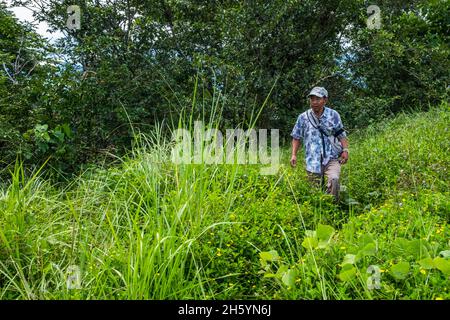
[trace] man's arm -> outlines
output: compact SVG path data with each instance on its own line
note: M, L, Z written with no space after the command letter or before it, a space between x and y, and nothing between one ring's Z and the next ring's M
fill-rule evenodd
M340 142L343 147L344 151L342 152L341 157L342 158L340 162L341 164L345 164L348 160L349 155L348 154L348 145L349 147L348 139L346 138L343 138L339 139Z
M292 141L292 153L290 163L292 167L295 167L297 162L297 152L301 145L300 140L298 139L293 138Z

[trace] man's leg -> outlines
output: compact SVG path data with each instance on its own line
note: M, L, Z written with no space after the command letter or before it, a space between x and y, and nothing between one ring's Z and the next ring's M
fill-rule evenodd
M327 193L331 194L335 197L335 201L338 202L339 200L340 184L339 180L340 176L341 166L337 159L334 159L329 162L325 168L325 174L327 178Z
M307 171L308 180L309 180L311 184L312 184L316 187L320 187L321 183L321 175L316 173L314 173Z

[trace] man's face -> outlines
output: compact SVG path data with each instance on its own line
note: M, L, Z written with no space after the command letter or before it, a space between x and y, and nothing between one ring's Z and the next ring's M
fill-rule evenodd
M327 98L324 97L322 98L312 95L309 97L310 101L310 105L313 110L315 113L319 113L322 110L326 103Z

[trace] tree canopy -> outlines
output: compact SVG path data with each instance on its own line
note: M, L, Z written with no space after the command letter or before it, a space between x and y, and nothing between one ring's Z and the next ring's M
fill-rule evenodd
M267 102L258 119L257 126L261 128L278 128L285 142L290 139L290 132L298 114L307 108L306 93L315 85L325 86L330 94L330 105L340 112L348 129L362 127L399 112L426 109L431 105L448 98L449 60L450 0L380 1L374 3L380 8L381 28L369 29L367 23L369 2L361 0L276 0L272 1L254 0L243 1L179 0L144 1L128 0L104 1L94 0L68 1L22 0L12 4L31 8L38 20L47 22L52 30L63 31L64 37L50 45L29 26L17 21L4 5L0 6L0 109L0 133L2 137L2 160L6 165L20 151L29 162L40 163L52 155L52 163L64 172L69 172L106 150L121 154L130 148L133 133L129 123L137 130L147 131L162 121L177 121L181 111L187 108L197 116L210 112L213 102L220 97L223 106L221 125L230 129L240 123L245 125L255 111ZM75 4L80 7L81 18L79 31L67 28L67 7ZM192 104L195 82L198 81L197 104Z

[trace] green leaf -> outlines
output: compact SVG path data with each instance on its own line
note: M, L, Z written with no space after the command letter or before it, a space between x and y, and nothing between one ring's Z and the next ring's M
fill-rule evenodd
M404 256L412 256L416 259L422 259L430 256L429 251L429 244L425 240L419 239L412 240L410 241L403 238L399 238L394 241L393 253Z
M305 236L307 237L316 238L316 231L308 230L305 231Z
M392 275L395 279L400 280L405 279L409 272L410 266L408 262L399 262L399 263L392 266L390 270L390 271Z
M67 123L65 123L61 126L63 130L63 131L67 137L72 138L73 136L72 130L71 129Z
M318 240L319 240L318 247L319 248L325 248L329 246L330 242L331 239L335 231L331 226L318 224L319 225L316 232Z
M277 276L276 274L270 273L265 273L263 277L266 278L276 278Z
M297 273L296 271L292 269L288 269L284 274L282 278L282 282L286 285L290 287L293 287L295 284L295 278L297 277Z
M318 248L318 242L316 238L310 237L306 237L302 243L302 246L307 249L314 249Z
M323 225L319 224L316 231L317 237L319 241L328 242L331 238L335 231L333 227L327 225Z
M369 244L371 243L375 243L375 242L372 236L368 234L363 234L365 235L360 236L358 240L359 244L359 246L361 249L365 247Z
M287 272L289 268L288 267L287 265L281 265L278 269L277 273L276 274L278 278L281 278L285 272Z
M61 142L64 142L64 133L60 131L54 131L53 133L56 138Z
M343 261L341 265L343 266L347 264L353 265L354 263L355 265L356 259L356 255L352 254L346 254Z
M279 256L276 250L270 250L272 251L264 252L260 252L260 258L264 261L275 261L279 260Z
M44 132L47 131L48 127L48 125L47 124L41 125L37 124L35 127L36 131L40 132Z
M436 257L433 261L436 268L438 269L446 275L450 275L450 261L440 257Z
M48 144L39 142L38 141L37 145L40 150L44 152L46 152L49 148Z
M427 269L431 269L435 268L434 262L432 258L428 257L418 261L419 264L422 268Z
M445 259L449 259L450 257L450 250L444 250L446 251L442 251L438 254L441 256Z
M340 280L346 282L350 281L356 277L356 268L349 264L347 264L343 266L341 271L339 275L338 276Z
M402 238L398 238L396 239L395 239L393 247L393 253L396 254L401 255L405 254L408 250L409 248L409 240Z
M349 205L359 205L359 202L354 199L349 197L349 198L345 200L348 206Z
M373 242L365 245L362 249L358 251L358 257L370 256L375 255L376 251L376 244Z
M48 133L47 132L43 132L45 133L42 133L42 138L47 142L49 142L51 139Z
M428 248L427 249L428 243L424 240L420 239L416 239L411 241L410 242L407 247L408 247L408 253L413 256L417 259L425 258L430 256Z

